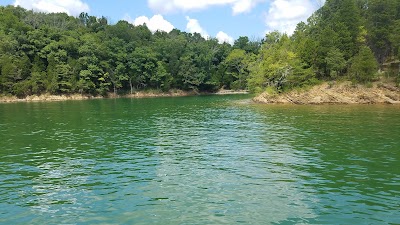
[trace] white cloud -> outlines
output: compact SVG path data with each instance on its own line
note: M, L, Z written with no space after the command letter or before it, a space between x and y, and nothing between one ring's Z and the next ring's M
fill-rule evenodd
M69 15L77 16L78 15L82 12L89 12L90 10L89 6L85 3L80 0L15 0L14 2L14 6L20 6L27 9L31 9L35 11L37 11L49 13L66 13Z
M234 42L234 38L225 33L221 31L216 35L216 37L220 44L224 43L228 43L232 45Z
M264 0L239 0L235 2L232 7L233 13L234 15L244 13L250 12L257 4L264 2Z
M267 32L277 30L281 32L284 32L290 35L294 32L297 24L301 21L306 21L308 17L312 15L313 12L325 2L324 0L273 0L270 6L270 8L266 16Z
M136 18L137 19L132 20L129 16L125 16L125 20L126 20L136 26L142 25L146 24L150 31L155 32L159 30L160 31L171 32L174 28L174 27L169 21L165 20L163 16L161 15L155 15L151 18L149 18L145 16L141 16Z
M194 19L191 18L187 16L186 18L188 22L186 27L186 31L188 31L190 33L199 33L203 38L208 39L209 37L209 36L206 30L202 28L198 20Z
M232 7L233 14L238 14L250 12L256 5L262 2L264 2L267 0L148 0L148 4L151 9L159 13L169 13L179 11L183 11L185 12L195 10L199 10L207 8L213 6L219 6L228 5Z

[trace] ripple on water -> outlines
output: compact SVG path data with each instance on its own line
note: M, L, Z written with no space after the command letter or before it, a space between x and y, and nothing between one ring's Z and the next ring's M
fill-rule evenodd
M398 223L400 173L396 168L400 157L396 147L400 145L398 138L400 134L398 110L383 108L355 108L327 106L317 107L285 106L262 106L231 103L230 96L172 99L148 99L134 100L126 99L60 103L45 103L41 106L10 113L3 105L5 118L0 118L1 140L5 140L0 155L0 206L3 210L0 214L0 223L59 224L232 224L236 223L253 224L350 224ZM26 119L26 110L32 116L30 121ZM370 122L365 124L366 117Z

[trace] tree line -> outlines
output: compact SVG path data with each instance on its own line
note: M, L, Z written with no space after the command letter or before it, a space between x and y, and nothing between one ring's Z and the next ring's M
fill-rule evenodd
M21 96L46 93L57 94L66 94L77 93L95 95L104 95L109 92L120 93L132 93L139 90L156 89L163 91L174 89L202 91L210 92L221 88L234 89L245 89L247 85L246 77L241 77L233 71L234 61L230 55L234 49L242 49L247 52L256 53L260 47L260 41L250 41L248 37L240 37L233 46L226 43L220 44L217 39L211 38L206 40L199 34L186 33L176 29L168 33L160 31L153 33L145 26L134 26L126 21L122 20L111 26L105 17L98 18L82 12L78 17L73 17L63 13L53 13L49 14L29 11L19 7L7 6L0 9L0 93Z
M299 22L293 35L289 36L276 32L267 34L258 55L248 55L250 63L246 65L249 71L248 82L249 89L255 92L265 91L266 87L278 92L294 88L316 84L322 80L350 80L361 83L371 82L379 76L378 70L384 63L393 62L400 59L400 1L396 0L326 0L325 5L318 10L305 22ZM387 74L400 82L400 75L397 70L392 71L388 70Z
M156 89L163 91L174 89L204 91L214 91L221 88L232 89L248 89L253 92L260 92L270 87L279 92L294 88L315 84L322 80L350 79L357 82L369 82L375 78L380 64L400 59L400 0L327 0L325 4L306 21L298 24L293 35L289 36L278 32L268 33L261 41L252 41L247 37L239 37L232 46L226 43L219 43L215 38L205 39L199 34L188 33L175 29L168 33L160 31L153 33L145 26L135 26L122 20L111 26L105 17L98 18L82 12L77 18L63 13L39 13L12 6L0 7L0 93L21 96L46 93L57 94L67 94L76 93L96 95L104 95L109 92L120 93L132 93L139 90ZM398 78L399 74L394 73L390 75Z

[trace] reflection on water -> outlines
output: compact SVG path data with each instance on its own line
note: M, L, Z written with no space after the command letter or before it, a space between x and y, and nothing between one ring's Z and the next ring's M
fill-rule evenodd
M168 211L163 213L162 218L174 217L182 215L195 215L204 223L210 222L221 223L244 222L254 221L275 222L282 221L288 218L295 218L299 223L315 217L307 202L317 201L310 195L311 191L297 183L299 174L306 176L307 173L297 173L284 165L290 160L297 161L290 153L286 154L277 146L268 146L263 143L265 129L255 122L258 118L250 111L232 108L229 112L217 109L213 111L207 110L196 115L170 115L160 118L156 126L158 131L157 144L157 151L160 161L157 170L161 182L152 184L154 188L153 192L159 192L162 197L169 200L167 205L179 210L179 215L172 214ZM274 137L267 137L272 142L280 142ZM288 135L283 128L280 132L282 136ZM285 145L285 151L291 151L290 145Z
M211 96L180 98L99 100L91 101L0 105L0 139L3 143L0 152L0 209L0 224L94 224L231 224L235 223L256 224L353 224L398 223L400 195L400 172L398 168L400 139L400 108L396 106L277 106L238 104L233 101L247 96Z

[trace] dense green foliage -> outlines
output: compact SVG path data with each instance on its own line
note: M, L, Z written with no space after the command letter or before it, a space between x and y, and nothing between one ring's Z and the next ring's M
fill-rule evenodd
M237 62L235 58L237 51L243 52L242 56L251 52L256 53L260 47L260 43L256 41L251 41L246 37L239 38L233 46L225 43L220 45L216 39L205 40L198 34L185 33L175 29L169 33L159 32L152 33L146 26L135 26L125 21L120 21L114 25L109 25L106 18L99 18L83 13L77 18L61 13L47 14L28 11L19 7L8 6L0 8L0 93L11 94L21 96L44 93L61 94L78 93L96 95L111 92L132 92L145 89L158 89L164 91L175 89L203 91L212 91L222 88L246 88L248 70L236 71Z
M350 79L359 82L368 82L373 80L378 72L378 65L400 58L400 1L396 0L327 0L324 6L317 11L308 19L307 23L302 22L298 24L294 33L291 37L275 32L268 34L255 61L250 65L249 84L249 89L257 92L262 91L271 86L278 91L295 87L311 85L319 80Z
M368 82L375 79L380 65L400 58L400 0L327 0L324 6L314 13L306 23L300 22L292 36L276 32L268 33L262 41L251 41L246 37L239 37L232 46L226 43L220 45L216 39L204 39L198 34L185 33L175 29L169 33L157 31L153 33L145 26L135 26L123 20L111 26L104 17L98 18L82 12L79 17L72 17L62 13L50 14L39 13L12 6L0 7L0 92L20 96L45 93L62 94L78 93L94 95L123 92L127 93L145 89L158 89L164 91L175 89L203 91L213 91L220 88L243 89L259 92L272 88L279 92L293 88L316 84L319 80L350 79L360 82Z

